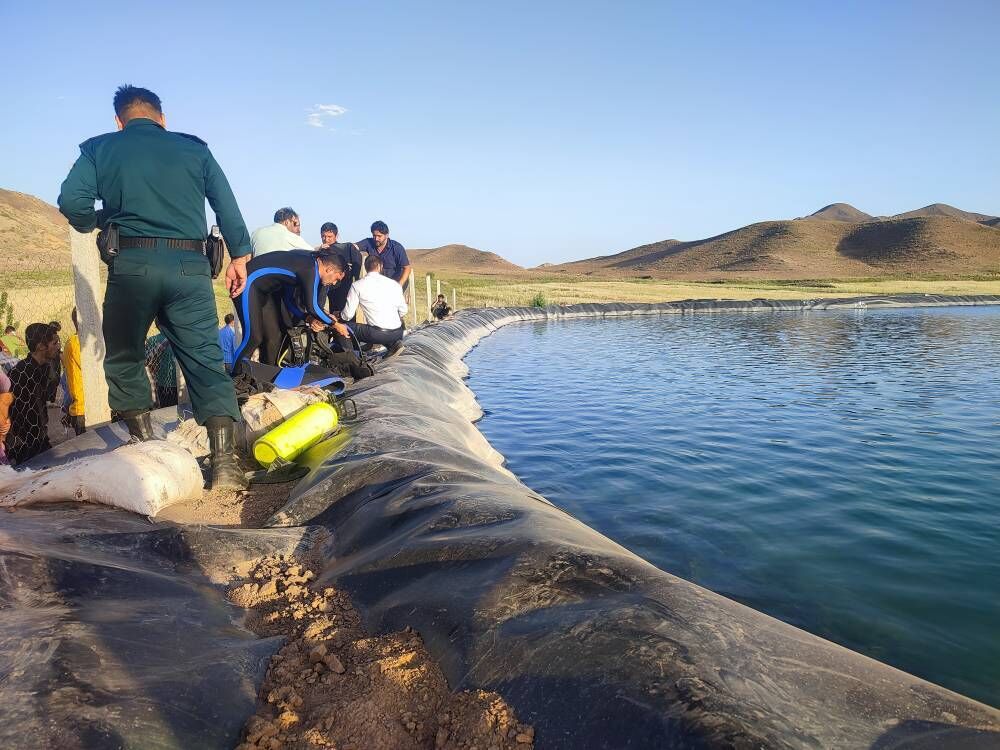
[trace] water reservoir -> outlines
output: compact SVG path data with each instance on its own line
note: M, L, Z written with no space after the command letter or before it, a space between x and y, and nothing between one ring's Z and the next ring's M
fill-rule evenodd
M468 355L469 383L486 413L478 426L521 480L562 508L663 569L850 648L990 704L1000 705L1000 392L1000 307L970 307L759 313L725 313L510 324L485 339Z

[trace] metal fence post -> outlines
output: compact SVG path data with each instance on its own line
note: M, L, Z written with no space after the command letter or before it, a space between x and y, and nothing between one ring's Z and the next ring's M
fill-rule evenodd
M80 344L86 424L90 426L110 421L111 415L108 399L108 389L103 366L106 349L102 331L102 314L99 259L95 233L83 234L69 228L73 271L75 303L78 313L78 329Z

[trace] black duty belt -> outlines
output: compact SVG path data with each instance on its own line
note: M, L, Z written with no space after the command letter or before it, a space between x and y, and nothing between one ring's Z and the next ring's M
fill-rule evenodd
M119 249L126 249L138 248L155 249L158 247L166 247L172 249L189 250L204 253L205 249L205 240L199 240L146 237L120 237L119 242Z

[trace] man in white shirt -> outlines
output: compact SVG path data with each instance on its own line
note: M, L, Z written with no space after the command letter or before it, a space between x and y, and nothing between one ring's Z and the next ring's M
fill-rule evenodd
M298 214L291 207L284 207L275 212L273 224L259 228L253 232L251 239L252 256L256 257L271 252L297 249L306 250L313 250L312 246L300 236L301 226Z
M334 323L335 338L345 351L351 351L350 330L361 343L383 344L389 349L388 357L402 350L403 327L402 318L406 315L408 308L399 283L381 274L383 264L379 255L371 254L365 260L366 276L354 282L348 292L345 306L341 315L342 320L350 320L359 307L363 313L366 324L351 323L350 328L343 322Z

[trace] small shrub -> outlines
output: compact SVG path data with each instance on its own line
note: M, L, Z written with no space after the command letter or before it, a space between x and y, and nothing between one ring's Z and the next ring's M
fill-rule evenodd
M531 299L529 302L529 306L542 308L547 306L547 301L543 293L537 292Z
M14 317L14 313L12 304L10 304L7 292L2 292L0 295L0 322L4 328L10 326L16 326L17 322Z

